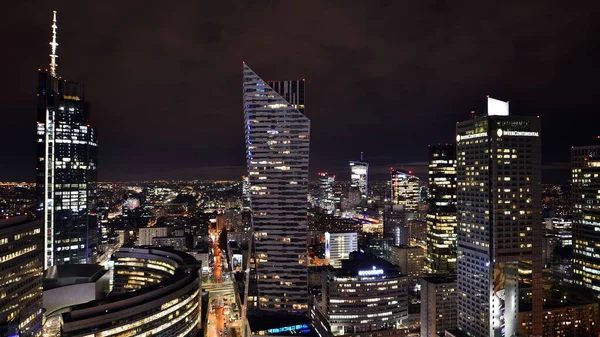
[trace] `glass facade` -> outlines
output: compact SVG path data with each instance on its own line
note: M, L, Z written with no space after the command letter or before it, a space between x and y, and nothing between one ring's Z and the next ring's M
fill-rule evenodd
M304 114L304 81L266 82L244 63L243 70L243 100L247 161L250 195L250 205L252 213L253 244L258 288L258 305L260 309L266 310L296 312L306 312L308 308L307 233L307 210L310 121Z
M319 180L319 192L318 207L324 212L328 214L333 214L336 209L336 205L337 203L335 199L334 189L335 175L325 172L321 172L318 174Z
M90 211L93 207L93 199L97 170L97 137L95 128L91 126L88 114L88 106L84 100L82 83L55 78L48 71L39 71L37 138L37 164L36 168L37 180L37 207L41 213L44 223L45 250L44 267L68 263L83 263L94 262L97 236L94 232L97 228L95 221L90 221Z
M456 268L456 256L457 252L456 235L457 231L456 218L456 152L454 143L445 145L430 146L429 159L429 176L428 180L429 192L429 209L427 215L427 241L428 259L432 272L453 272Z
M350 192L358 193L361 199L368 199L368 174L369 164L364 162L355 161L351 161L349 165L351 170L351 179Z
M393 205L401 205L406 212L414 212L418 211L420 190L419 185L419 178L401 170L391 169L391 201Z
M575 147L571 149L572 173L572 191L574 211L573 218L573 275L574 283L591 291L595 297L600 298L600 236L597 231L600 226L600 144L595 146Z

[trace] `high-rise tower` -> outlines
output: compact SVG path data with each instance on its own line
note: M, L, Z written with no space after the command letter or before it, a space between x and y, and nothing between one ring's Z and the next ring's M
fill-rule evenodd
M319 180L319 185L318 206L320 209L322 211L329 214L333 214L336 209L336 202L334 193L334 189L335 175L330 173L324 172L318 172Z
M351 170L351 181L350 192L358 194L361 200L368 199L368 174L369 164L362 161L362 152L361 154L361 161L350 161L349 165Z
M418 210L419 202L419 178L413 175L411 171L407 172L395 169L391 169L391 203L394 205L401 205L406 212L415 212Z
M518 261L531 260L533 265L532 283L533 301L533 336L541 336L541 314L543 302L541 283L541 191L540 187L541 173L541 159L540 122L537 118L509 116L508 103L488 98L488 114L456 124L457 149L457 197L458 251L457 265L458 283L458 321L459 329L471 336L514 336L517 330L518 320Z
M451 272L455 270L456 260L456 233L457 229L456 220L456 152L454 143L453 144L437 145L429 147L429 176L428 180L429 192L429 209L427 215L427 239L428 259L431 264L432 271L437 272Z
M600 140L596 139L597 144L588 146L574 147L571 150L572 176L572 194L574 210L573 219L573 273L574 283L587 289L600 299L600 281L597 274L600 269L600 235L597 229L600 225L600 202L597 197L600 190Z
M250 188L250 199L254 237L253 242L258 288L258 304L260 309L266 310L296 312L306 312L308 304L307 255L307 206L310 121L302 112L304 108L304 85L297 87L298 81L278 82L266 82L244 63L243 70L243 102L245 127L247 166Z
M94 262L95 252L94 235L90 235L90 212L97 168L97 148L96 129L90 125L87 104L84 99L83 83L62 79L56 74L57 32L56 12L54 12L50 70L39 70L37 133L36 197L38 209L44 222L44 268L54 265L69 263L85 263Z

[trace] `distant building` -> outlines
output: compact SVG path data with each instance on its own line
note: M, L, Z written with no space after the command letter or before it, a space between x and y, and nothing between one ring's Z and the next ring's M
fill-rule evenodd
M43 270L42 257L44 253L43 248L43 230L44 222L40 220L35 220L26 216L20 216L0 221L0 336L40 336L42 328L42 280Z
M421 328L420 337L433 337L444 336L445 330L456 329L457 325L457 286L455 277L441 276L432 276L428 277L424 277L420 279L421 289L421 308L420 312L421 316Z
M319 184L318 205L319 209L323 211L328 214L332 214L336 209L337 204L335 198L334 189L335 175L325 172L321 172L318 174L319 178Z
M322 299L314 305L319 314L314 317L317 321L315 325L321 324L329 326L332 336L354 336L358 337L395 336L405 334L407 329L402 325L404 320L408 318L408 310L406 278L398 268L381 259L369 257L364 254L352 254L351 258L343 261L341 269L330 269L326 275L326 279L323 283Z
M413 212L418 211L419 207L420 183L419 178L413 175L411 170L407 172L402 170L392 169L391 172L391 203L394 205L403 205L405 212Z
M361 199L364 200L368 198L368 174L369 164L365 162L362 162L362 154L361 156L361 161L350 161L351 179L350 192L357 192Z
M391 250L394 245L394 238L369 238L364 244L361 248L364 252L387 261L391 261Z
M600 189L600 144L591 146L575 147L571 148L572 176L573 220L573 278L575 284L592 292L596 297L600 299L600 278L597 273L600 268L600 233L598 229L600 225L600 200L597 193Z
M358 250L357 232L330 232L325 232L325 257L329 259L330 265L336 268L340 268L344 259L348 259L350 253Z
M170 235L173 227L145 227L143 228L139 228L138 241L138 246L148 246L153 244L152 239L156 237L166 237Z
M542 336L547 337L580 336L597 336L600 332L600 320L598 303L589 302L581 300L575 300L563 304L553 305L544 305L543 326L543 332ZM518 330L519 336L532 336L531 328L532 324L532 313L530 307L524 308L520 307L519 312L519 328Z
M394 245L406 245L410 244L410 227L406 220L406 214L402 205L386 205L383 215L383 235L387 238L393 238Z
M187 251L191 244L191 237L187 236L170 236L166 237L152 237L152 246L163 247L171 247L179 251Z
M454 144L441 145L431 146L429 154L429 176L428 180L429 190L429 209L427 213L427 240L428 258L431 263L431 270L434 272L453 272L456 268L457 244L456 199L456 149Z
M413 286L417 284L419 279L424 273L426 261L425 256L425 252L423 248L418 246L395 246L391 248L391 263L399 267L403 274L409 275L409 286Z

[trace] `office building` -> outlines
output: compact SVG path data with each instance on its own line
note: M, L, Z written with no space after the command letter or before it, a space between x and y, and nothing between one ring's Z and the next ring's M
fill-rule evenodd
M421 307L420 311L421 319L421 328L420 337L433 337L444 336L445 330L456 329L457 325L457 290L456 277L440 276L430 276L421 278L420 282L421 286Z
M426 219L427 223L427 254L432 272L455 272L457 251L456 238L457 229L456 220L456 151L454 143L442 145L430 146L429 151L429 176L428 180L429 200L429 208Z
M143 227L138 229L138 246L149 246L153 244L153 239L156 237L167 237L171 235L173 227Z
M334 190L335 175L325 172L318 172L319 180L318 206L320 210L328 214L333 214L336 209L337 203L335 199Z
M573 222L572 239L573 243L573 280L575 284L588 290L596 297L600 299L600 276L598 272L600 268L600 235L597 230L600 225L600 201L597 194L600 189L600 145L577 147L571 148L572 174Z
M316 315L317 321L315 325L322 324L328 326L333 336L362 336L367 337L400 335L406 330L402 322L408 318L408 300L406 278L398 268L383 260L358 253L353 253L349 260L343 260L341 269L329 269L326 273L322 291L322 298L314 305L320 314Z
M115 280L126 280L114 283L115 293L105 298L70 307L62 313L61 336L66 337L101 336L131 336L135 335L156 336L175 336L188 337L197 336L201 327L201 276L200 265L195 258L185 253L167 249L121 248L115 255Z
M340 268L342 264L342 260L349 258L350 253L358 250L358 241L356 232L325 232L325 258L329 260L330 265L336 268Z
M393 239L393 243L397 246L410 244L410 227L406 220L406 213L401 205L386 205L384 209L383 218L383 233L384 237Z
M540 119L533 117L509 116L508 103L488 98L488 113L457 124L457 200L458 246L457 268L458 278L458 327L462 332L474 337L512 335L517 332L518 318L518 262L524 260L532 261L533 321L533 335L541 335L541 317L543 298L541 279L542 264L541 241L541 158Z
M598 336L600 332L600 320L598 303L593 302L580 299L566 301L561 304L555 303L544 305L543 322L543 329L542 336L547 337L588 336ZM522 307L519 311L519 323L518 336L531 336L532 318L531 308L527 307Z
M27 216L18 216L13 218L0 220L0 336L41 336L42 328L42 284L43 266L42 262L43 250L43 221Z
M401 205L406 212L415 212L419 210L420 181L418 177L412 175L412 171L401 171L403 170L391 169L391 203L394 205Z
M252 229L254 233L253 252L256 259L256 271L258 283L258 301L260 309L293 312L306 312L308 307L307 254L307 207L310 121L304 114L304 84L298 85L299 81L283 82L266 82L244 63L243 70L243 101L245 124L247 166L250 188L250 201L252 213Z
M357 194L360 198L360 200L366 200L368 197L368 174L369 164L362 161L362 152L361 155L361 161L350 161L351 178L350 191L351 194Z
M60 264L94 263L96 252L96 237L97 225L94 219L90 219L90 210L93 206L93 200L97 171L97 144L96 131L89 120L88 105L85 100L83 84L58 77L56 73L56 62L57 34L56 13L54 11L53 34L50 70L39 70L37 134L36 195L38 209L44 222L44 244L45 250L44 267Z
M423 275L425 268L426 261L425 256L425 252L423 248L418 246L394 246L391 250L391 263L399 267L400 267L401 272L409 277L409 286L413 287L418 283L418 279Z

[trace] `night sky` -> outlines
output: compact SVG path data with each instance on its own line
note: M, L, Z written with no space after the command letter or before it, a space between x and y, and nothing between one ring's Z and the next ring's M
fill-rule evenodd
M555 1L551 0L505 1L459 1L129 1L14 1L3 5L1 27L4 52L0 56L3 72L0 129L0 181L34 181L37 68L46 68L49 60L52 9L58 10L58 75L85 83L92 121L99 131L99 176L100 180L211 179L239 178L245 171L242 103L242 60L266 80L307 78L306 112L311 120L311 176L320 171L336 172L342 178L348 178L347 161L358 159L361 150L372 167L373 176L384 178L391 165L424 173L429 144L453 142L456 121L467 119L471 110L485 111L486 95L511 102L511 114L542 115L544 180L548 182L566 182L570 145L588 145L592 137L600 133L600 100L598 96L600 73L600 1Z

